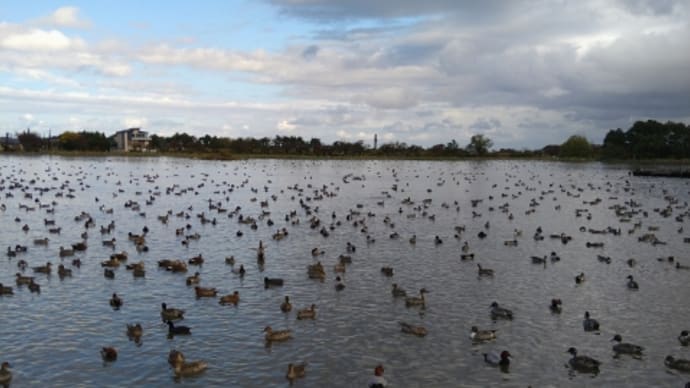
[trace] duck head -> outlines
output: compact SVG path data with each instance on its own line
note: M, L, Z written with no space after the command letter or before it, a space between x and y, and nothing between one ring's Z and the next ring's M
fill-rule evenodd
M577 355L577 351L574 347L570 347L566 352L566 353L570 353L571 354L575 357Z
M621 335L617 334L610 340L612 341L621 342L622 340L622 339Z
M498 307L498 303L494 301L493 303L489 306L493 308Z

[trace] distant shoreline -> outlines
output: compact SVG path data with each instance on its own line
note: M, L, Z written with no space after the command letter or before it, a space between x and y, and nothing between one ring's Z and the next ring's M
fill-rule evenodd
M382 155L310 155L276 154L232 154L224 152L218 153L188 152L130 152L110 151L106 152L96 151L61 151L39 152L11 151L1 151L0 155L27 157L42 156L76 157L125 157L129 158L164 157L187 159L228 161L258 159L310 160L387 160L452 161L480 161L503 160L543 161L577 163L583 163L598 162L606 164L651 165L690 165L690 159L607 159L585 158L565 158L550 156L524 156L490 155L478 157L428 156Z

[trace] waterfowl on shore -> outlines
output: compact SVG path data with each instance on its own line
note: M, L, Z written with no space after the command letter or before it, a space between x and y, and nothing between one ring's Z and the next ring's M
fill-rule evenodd
M306 363L300 364L294 364L290 363L288 366L288 369L286 374L286 378L291 382L296 379L304 377L306 373Z
M582 355L578 356L577 351L574 347L568 349L567 353L569 353L573 356L568 363L571 368L576 371L586 373L598 373L601 363L597 360L587 356Z
M644 349L640 346L628 343L622 343L622 335L617 334L610 340L618 343L613 345L613 350L617 355L622 354L626 354L634 356L641 356Z
M112 362L116 360L118 355L117 350L113 347L102 347L101 351L100 353L103 360L107 362Z
M191 333L191 329L187 326L175 326L173 322L169 320L166 322L168 326L168 333L170 336L177 335L190 335Z
M174 308L168 308L166 303L161 303L161 310L160 314L163 321L169 321L180 320L184 318L185 310Z
M281 304L280 308L282 312L287 312L291 311L292 307L292 305L289 300L289 296L285 296L284 300Z
M119 309L123 304L123 302L121 298L115 293L113 293L111 298L109 302L110 306L114 308L115 309Z
M600 326L598 321L592 318L590 318L590 314L587 310L585 313L585 317L583 321L583 325L584 331L598 331Z
M3 362L1 366L0 367L0 385L9 385L12 379L12 374L10 370L11 366L8 362Z
M687 330L683 330L678 337L678 339L682 346L688 346L690 343L690 334Z
M562 311L562 301L559 299L552 299L549 307L551 312L556 314L560 314Z
M391 292L394 298L395 297L406 297L407 295L405 290L400 287L399 287L397 283L393 283Z
M186 285L195 285L200 283L200 276L199 272L195 272L195 274L186 278Z
M632 275L628 275L627 278L628 279L627 286L630 289L635 290L639 289L639 287L638 283L634 280Z
M585 277L584 273L581 272L580 274L575 277L575 282L576 284L580 284L584 282L585 281Z
M264 277L264 286L266 289L272 287L282 287L285 281L281 278L272 278Z
M299 320L310 319L315 319L316 313L315 309L316 305L312 304L309 308L303 309L298 311L297 315L297 319Z
M219 301L219 304L224 305L231 304L236 305L239 303L240 299L239 292L234 290L233 294L230 294L222 296Z
M684 359L677 359L670 355L665 358L664 364L669 368L674 369L685 372L690 372L690 360Z
M195 286L195 294L197 298L206 297L213 297L217 296L217 292L216 288L209 288L205 287Z
M424 294L429 292L424 288L423 288L419 290L419 296L417 297L413 297L413 296L405 298L405 302L407 307L416 306L424 306L425 304L425 299Z
M476 342L481 342L490 341L496 339L496 330L479 330L477 326L472 326L470 335L470 339Z
M291 330L282 330L274 331L270 326L266 326L263 332L265 332L265 340L270 342L273 341L284 341L290 339L292 334Z
M401 332L409 334L412 334L417 336L422 337L427 335L427 330L425 327L421 326L415 326L402 321L398 323L401 327Z
M499 353L496 351L492 351L488 353L483 354L484 361L488 364L492 366L499 367L505 369L509 367L511 354L508 351L504 350Z
M504 308L499 306L497 302L494 301L490 306L491 308L490 313L492 320L501 319L513 320L513 314L511 310Z
M481 276L493 276L494 274L494 270L492 269L484 268L478 263L477 262L478 270L478 275Z

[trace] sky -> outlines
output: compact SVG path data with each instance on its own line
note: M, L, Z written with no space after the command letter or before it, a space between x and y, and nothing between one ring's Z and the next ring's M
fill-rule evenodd
M364 140L370 146L376 133L380 143L403 142L426 147L455 140L464 146L475 133L489 137L497 148L535 149L564 142L570 135L581 135L600 144L610 128L628 129L636 120L682 121L690 125L690 0L525 1L393 0L116 1L0 1L0 132L13 134L28 129L42 135L84 130L111 133L134 126L165 137L181 131L196 136L250 137L299 136L307 140L318 137L323 142Z

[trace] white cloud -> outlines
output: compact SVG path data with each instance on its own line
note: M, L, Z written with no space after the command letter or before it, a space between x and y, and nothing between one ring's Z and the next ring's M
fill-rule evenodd
M80 17L80 11L77 7L69 6L65 6L59 8L47 17L40 19L40 22L45 24L52 25L59 27L76 28L87 28L91 26L91 22Z
M69 38L61 32L57 30L50 30L33 29L26 31L18 31L4 36L0 35L0 48L22 51L64 51L70 49L83 49L85 45L84 41L78 38Z
M148 123L148 119L145 117L127 117L122 120L122 123L125 128L145 128Z
M294 131L297 127L297 126L293 124L288 120L282 120L276 125L276 129L280 132L285 132L290 133Z

